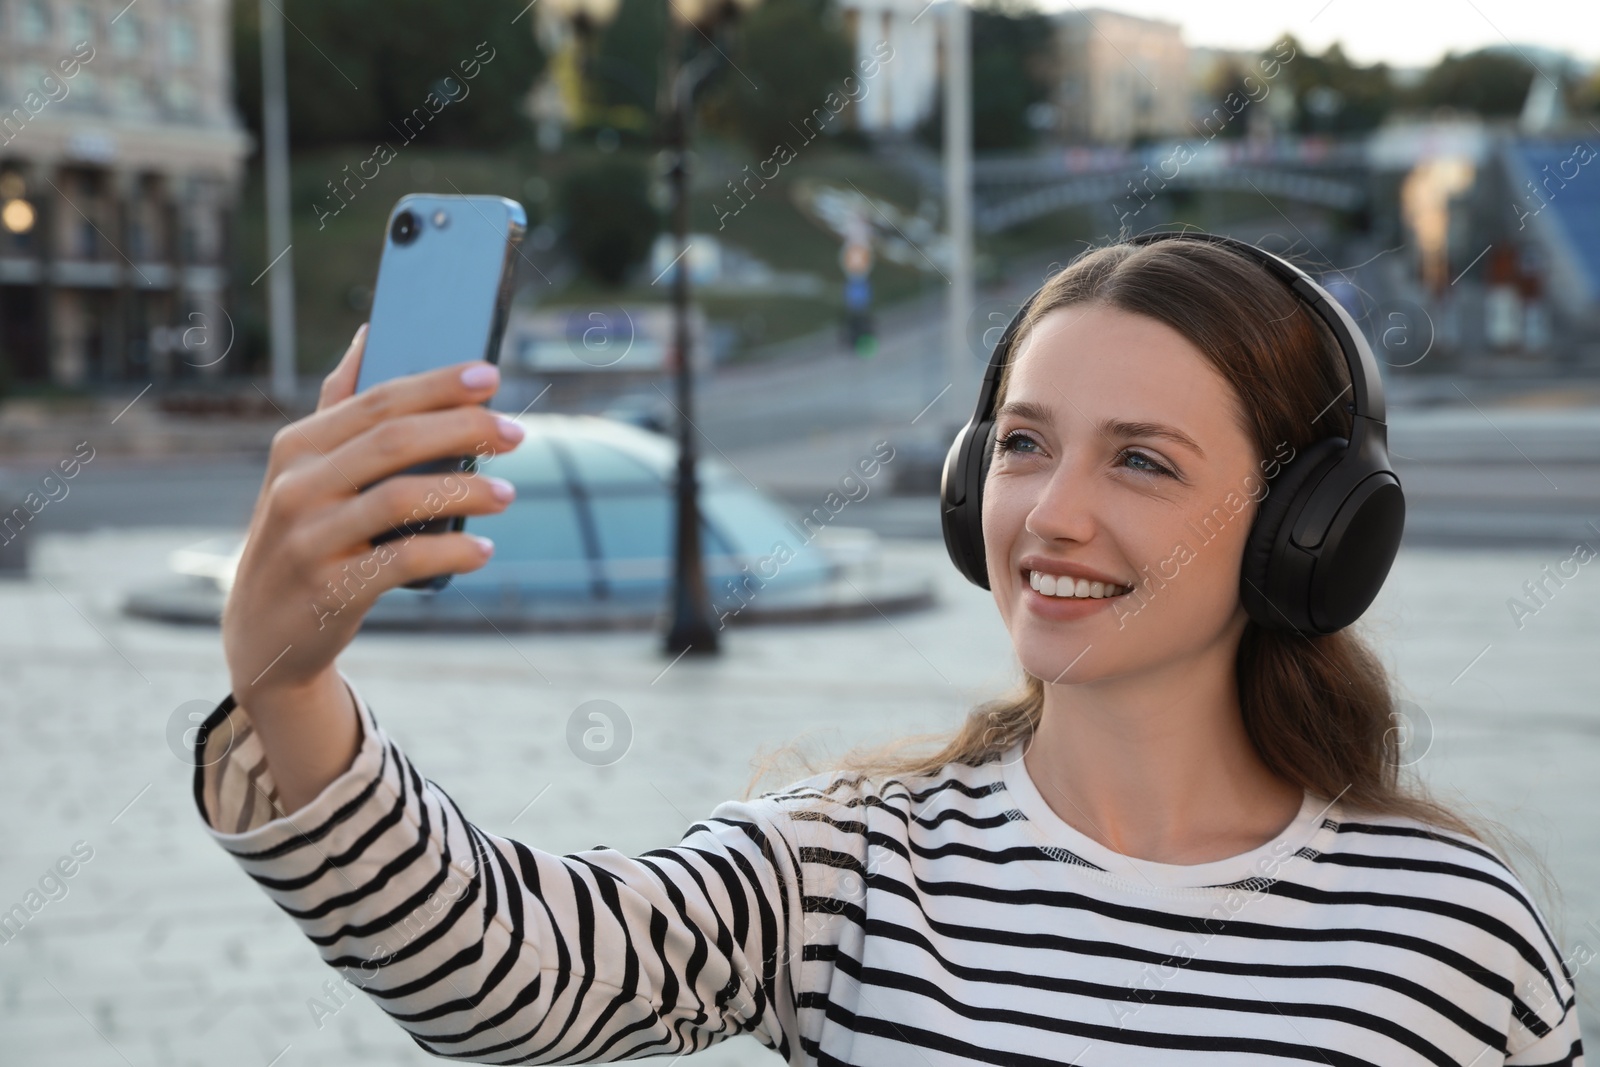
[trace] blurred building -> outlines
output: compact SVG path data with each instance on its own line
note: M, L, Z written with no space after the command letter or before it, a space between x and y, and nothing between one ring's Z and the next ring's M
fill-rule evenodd
M861 83L856 101L845 114L854 128L873 134L909 134L918 123L932 113L940 88L940 44L943 3L928 4L927 0L840 0L839 9L856 54L854 77Z
M233 332L226 314L228 223L249 141L233 111L229 7L226 0L74 0L0 0L0 361L11 380L89 385L221 372L216 363Z
M1135 16L1099 8L1073 9L1055 14L1055 136L1070 143L1130 144L1142 139L1190 135L1190 56L1178 23Z

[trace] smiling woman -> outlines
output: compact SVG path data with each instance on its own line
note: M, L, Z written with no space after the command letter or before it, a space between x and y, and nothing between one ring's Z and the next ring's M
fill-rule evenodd
M1477 837L1473 824L1400 784L1390 682L1370 648L1348 628L1313 638L1251 621L1240 597L1245 545L1256 511L1286 464L1321 441L1349 439L1352 414L1338 401L1352 389L1336 340L1292 291L1236 252L1199 240L1118 246L1088 252L1047 282L1022 316L1000 367L982 500L982 530L988 581L1026 674L1022 693L981 708L942 750L923 756L897 756L904 743L859 758L862 772L896 774L996 755L1017 740L1056 731L1069 716L1046 714L1046 705L1095 699L1092 719L1114 714L1102 703L1116 686L1120 699L1150 707L1179 707L1205 738L1232 734L1235 753L1255 750L1242 769L1293 784L1274 787L1284 798L1307 788L1360 809L1410 815ZM1074 578L1117 585L1130 602L1145 603L1161 589L1164 603L1117 636L1120 602L1094 612L1093 629L1049 627L1051 604L1033 586L1053 576ZM1152 570L1164 559L1195 565L1175 578ZM1222 824L1230 817L1209 802L1203 810Z
M931 753L870 752L751 799L723 802L672 846L629 857L604 846L562 856L481 829L413 765L332 660L361 622L352 611L310 643L297 596L412 500L399 491L373 514L320 453L375 475L417 459L378 446L415 437L418 451L482 438L490 417L450 368L375 386L377 400L351 397L358 349L329 377L318 412L281 435L223 623L235 684L196 737L194 797L209 832L322 952L431 1053L474 1062L575 1063L688 1053L748 1033L793 1065L1261 1065L1291 1061L1347 1065L1582 1064L1572 967L1490 835L1401 780L1393 689L1376 655L1349 626L1385 576L1398 536L1398 483L1375 461L1328 519L1315 559L1339 577L1290 628L1270 625L1286 600L1255 530L1304 532L1286 503L1317 498L1375 438L1361 420L1382 415L1376 382L1350 377L1337 343L1292 290L1242 253L1197 240L1091 249L1046 283L995 355L992 428L957 439L982 449L944 530L958 570L991 590L1026 680L1021 692L981 705ZM1213 530L1155 598L1149 569L1199 529ZM389 438L378 431L381 411L409 413L411 435ZM413 557L377 583L443 568ZM1148 606L1120 626L1116 608L1141 595ZM444 886L460 884L447 906L418 910ZM502 506L471 496L459 506L476 514Z
M922 902L930 940L907 949L908 918L890 920L853 955L877 976L934 969L981 982L1021 974L1058 983L1062 995L1008 1020L1022 1031L1083 1039L1051 1047L1083 1064L1139 1049L1139 1063L1178 1063L1199 1050L1353 1063L1582 1063L1570 970L1537 908L1493 844L1523 845L1496 823L1465 818L1402 778L1394 689L1373 649L1343 623L1319 634L1263 624L1244 602L1255 521L1272 493L1278 520L1356 435L1351 390L1364 401L1376 382L1353 383L1336 336L1292 289L1225 244L1193 240L1118 245L1089 251L1043 285L999 344L990 430L975 415L973 449L982 448L981 543L975 574L955 503L976 511L959 437L945 471L946 539L958 568L992 592L1024 673L1021 690L975 708L958 730L850 753L814 782L854 783L812 807L840 828L820 847L869 857L864 913L891 894ZM1391 503L1378 501L1364 540L1398 539ZM932 901L949 892L969 902L958 927L935 922ZM1028 846L978 826L997 815L1034 828ZM1392 557L1356 542L1375 592ZM1057 862L1024 877L1009 867L1032 847ZM894 817L847 824L856 805L892 807ZM958 1033L951 1019L934 1019L928 1033ZM1114 1026L1096 1026L1094 1003ZM897 845L861 847L855 836Z

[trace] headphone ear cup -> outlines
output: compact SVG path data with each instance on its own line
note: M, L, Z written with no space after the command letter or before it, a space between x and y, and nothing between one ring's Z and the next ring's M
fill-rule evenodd
M1403 534L1405 506L1402 490L1393 472L1386 468L1371 471L1345 496L1318 549L1308 597L1310 623L1321 633L1330 633L1349 625L1364 613L1380 591L1398 551Z
M991 420L975 423L970 422L958 433L947 454L941 478L940 504L942 533L951 561L967 580L985 589L989 587L982 529L982 490L993 445L994 424Z
M1252 621L1273 630L1304 631L1311 627L1306 608L1310 591L1303 582L1293 582L1283 559L1283 547L1279 542L1288 516L1301 510L1296 504L1310 495L1321 476L1341 458L1349 444L1344 437L1329 437L1317 442L1293 458L1270 485L1267 495L1261 499L1242 555L1240 597Z

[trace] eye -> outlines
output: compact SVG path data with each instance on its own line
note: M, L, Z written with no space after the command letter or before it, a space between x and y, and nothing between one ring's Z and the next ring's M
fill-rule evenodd
M1028 435L1018 430L1011 430L997 439L995 449L997 455L1018 451L1018 444L1024 442L1036 444Z
M1118 454L1118 458L1130 461L1139 461L1135 464L1127 468L1145 473L1170 477L1176 477L1175 473L1169 468L1145 453L1128 449L1124 449Z

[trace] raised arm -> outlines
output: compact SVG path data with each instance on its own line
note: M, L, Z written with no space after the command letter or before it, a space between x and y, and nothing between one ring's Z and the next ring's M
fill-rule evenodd
M195 738L195 799L210 833L302 929L322 954L432 1052L478 1062L591 1062L698 1049L732 1034L749 1031L787 1057L796 1056L790 946L803 944L799 863L770 805L727 803L689 830L679 845L632 857L604 848L557 856L477 829L391 742L334 664L378 594L418 578L474 570L489 558L472 537L459 533L406 536L374 546L371 539L412 519L497 512L509 502L490 479L458 474L392 476L422 460L509 448L521 435L482 406L498 381L489 363L465 364L388 381L354 396L365 330L325 381L317 411L278 432L223 618L223 641L233 688Z
M333 664L352 639L379 594L423 577L476 570L487 561L493 546L467 533L408 534L402 524L437 517L500 512L515 495L509 483L472 474L394 475L420 462L460 455L488 456L515 445L523 436L519 426L482 406L499 383L495 366L476 360L383 382L355 395L366 335L363 325L339 364L324 380L316 412L278 430L222 618L222 636L234 697L251 710L259 741L273 766L285 810L298 809L351 764L359 737L355 710ZM374 546L371 538L399 530L402 536Z
M420 775L349 686L359 735L353 764L287 817L273 800L280 790L248 712L229 697L212 713L196 742L195 799L210 834L315 943L324 960L371 997L428 1052L478 1063L605 1062L637 1056L695 1051L747 1031L791 1062L799 1062L794 992L804 938L800 860L783 815L773 801L726 802L686 832L679 845L630 857L604 846L560 857L474 827L440 787Z

